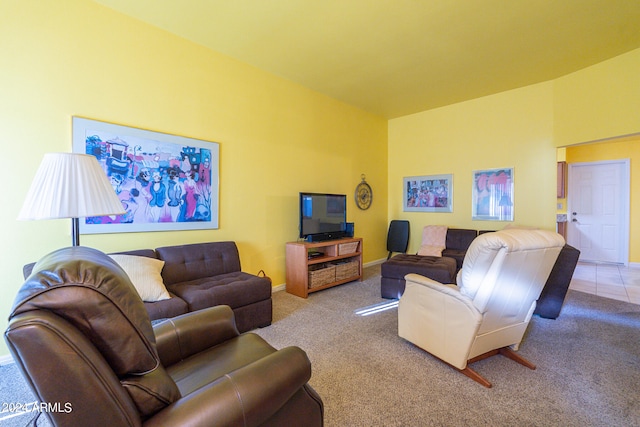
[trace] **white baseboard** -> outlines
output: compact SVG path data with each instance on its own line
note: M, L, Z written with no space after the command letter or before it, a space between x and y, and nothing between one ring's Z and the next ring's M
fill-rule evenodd
M640 263L630 262L629 261L628 267L631 268L636 268L640 269Z
M9 353L8 355L0 356L0 366L2 366L12 364L14 363L14 361L11 355Z
M380 264L384 263L387 259L385 258L377 260L376 260L363 264L364 269L365 268Z

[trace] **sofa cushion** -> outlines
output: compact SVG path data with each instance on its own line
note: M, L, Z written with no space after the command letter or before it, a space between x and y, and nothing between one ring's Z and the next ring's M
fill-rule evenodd
M381 296L384 298L400 298L404 292L406 283L404 278L407 274L416 273L445 284L453 283L455 277L456 267L456 262L451 258L414 255L410 254L400 254L381 264Z
M120 265L130 279L142 300L146 302L152 302L169 299L170 296L163 282L161 272L165 262L157 259L144 256L140 256L116 254L110 255L110 257Z
M271 298L271 279L264 277L260 277L239 271L166 285L169 290L187 302L191 311L197 310L218 305L228 305L233 309Z
M174 284L197 280L234 272L238 272L241 270L239 254L235 242L215 242L163 247L155 249L159 258L165 261L165 266L162 272L165 285L169 287ZM175 293L182 297L179 293Z
M407 274L414 273L421 275L445 284L453 283L456 271L455 261L449 258L426 256L407 254L400 254L381 264L381 276L387 278L403 279Z
M460 251L465 252L468 248L473 240L477 237L478 233L477 230L465 229L456 229L450 228L447 230L446 241L446 247L447 251Z
M160 319L170 318L189 312L188 303L169 291L170 299L152 302L144 302L145 307L149 315L150 320L152 321Z
M456 267L459 271L462 267L465 255L466 255L466 251L446 249L442 251L442 256L444 257L448 257L454 259L456 262Z

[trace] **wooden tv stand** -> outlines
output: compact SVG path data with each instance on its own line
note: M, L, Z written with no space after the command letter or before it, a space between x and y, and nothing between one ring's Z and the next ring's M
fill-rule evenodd
M309 293L314 292L356 280L362 280L362 238L345 238L341 239L319 242L290 242L286 244L286 292L306 299ZM309 273L317 267L332 266L337 265L336 269L348 264L353 267L353 262L357 262L357 269L345 277L336 277L327 283L316 286L310 287ZM317 253L321 256L311 257L309 253Z

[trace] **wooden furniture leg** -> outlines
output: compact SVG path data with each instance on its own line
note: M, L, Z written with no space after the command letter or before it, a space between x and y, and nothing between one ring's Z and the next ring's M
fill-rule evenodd
M509 347L504 347L499 349L499 353L504 356L520 364L529 368L529 369L536 370L536 365L532 363L515 352Z
M492 388L492 384L478 373L469 367L468 365L495 355L500 354L530 369L535 370L537 366L515 352L509 347L503 347L503 348L492 350L488 352L470 359L467 363L467 367L459 371L466 376L472 379L482 385L488 388Z
M492 388L492 384L478 373L467 366L465 369L459 370L461 373L477 382L482 385L488 388Z

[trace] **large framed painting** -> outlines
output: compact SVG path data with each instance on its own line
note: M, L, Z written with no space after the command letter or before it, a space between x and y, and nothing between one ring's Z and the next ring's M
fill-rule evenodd
M514 208L513 204L514 182L513 168L504 168L502 169L496 169L473 171L473 178L472 201L472 220L478 220L509 221L514 221Z
M406 177L403 180L403 210L411 212L453 212L453 174L446 174L444 175L437 175Z
M218 229L219 167L219 143L211 142L124 126L77 117L73 117L73 151L95 156L109 179L126 212L121 215L84 218L80 220L80 232L84 234L118 232L137 232L206 229Z

